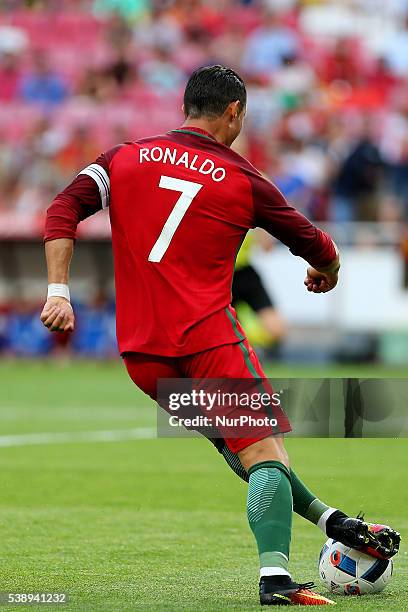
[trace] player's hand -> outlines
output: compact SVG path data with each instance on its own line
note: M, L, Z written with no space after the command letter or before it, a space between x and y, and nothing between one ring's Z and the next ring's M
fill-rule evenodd
M49 297L45 305L40 317L44 325L51 331L57 331L62 332L66 331L73 332L75 320L72 307L69 301L63 297Z
M320 272L312 267L307 268L307 275L305 279L304 283L307 288L308 292L319 293L325 293L332 290L337 284L338 280L338 271L333 273L326 273Z

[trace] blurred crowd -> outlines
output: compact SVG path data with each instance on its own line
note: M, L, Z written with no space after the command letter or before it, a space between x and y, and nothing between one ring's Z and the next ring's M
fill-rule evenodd
M4 357L41 357L51 354L55 357L65 358L74 355L78 357L99 359L116 358L118 353L116 338L115 321L115 303L105 292L101 292L86 303L73 301L73 306L75 310L75 330L72 334L68 333L51 333L40 323L39 314L43 304L35 301L18 299L13 302L0 303L0 355Z
M0 210L36 214L45 209L55 193L102 151L118 143L174 128L182 122L181 108L183 87L190 72L203 64L224 63L239 71L247 81L249 100L245 133L237 144L238 150L275 181L291 201L312 218L319 221L403 221L408 219L408 0L43 0L3 0L0 10Z

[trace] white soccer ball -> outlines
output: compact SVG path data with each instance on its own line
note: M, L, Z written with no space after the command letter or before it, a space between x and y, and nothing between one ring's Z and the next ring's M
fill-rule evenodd
M393 565L392 560L377 559L346 546L329 538L322 548L319 559L319 576L330 591L337 594L354 595L360 595L379 592L383 590L392 577Z

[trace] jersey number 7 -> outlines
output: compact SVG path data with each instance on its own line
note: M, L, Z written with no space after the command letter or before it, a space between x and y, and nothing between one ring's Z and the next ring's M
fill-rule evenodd
M171 241L177 229L194 198L204 185L171 177L162 175L159 184L160 188L181 192L180 196L166 221L158 238L151 250L147 261L149 261L157 263L161 261L170 244Z

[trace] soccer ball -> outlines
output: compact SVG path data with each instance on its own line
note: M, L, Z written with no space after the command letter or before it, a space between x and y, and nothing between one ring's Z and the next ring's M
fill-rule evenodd
M329 538L322 548L319 559L319 576L329 590L336 594L355 595L360 595L379 592L383 590L392 577L393 565L391 560L376 559Z

